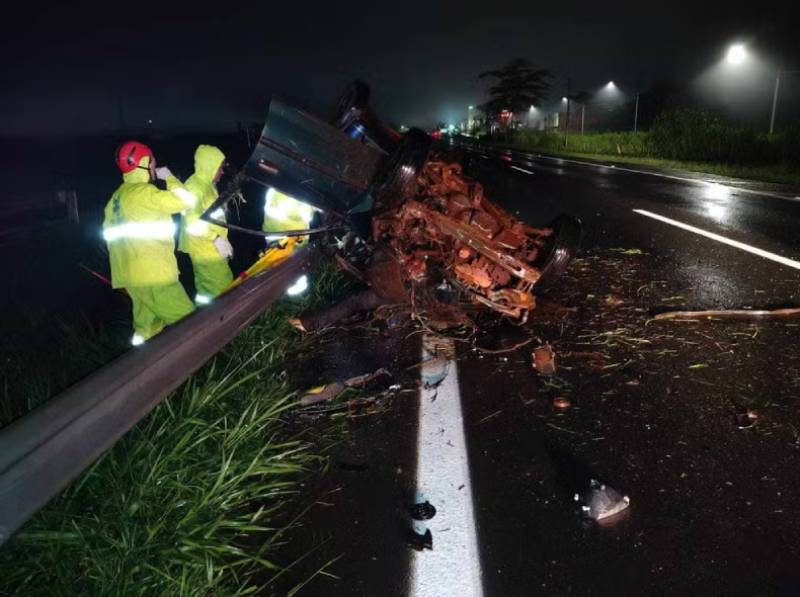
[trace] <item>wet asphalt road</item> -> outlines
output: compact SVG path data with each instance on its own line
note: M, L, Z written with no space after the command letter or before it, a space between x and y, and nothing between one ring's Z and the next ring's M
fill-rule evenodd
M482 594L489 596L621 594L799 594L800 586L800 514L795 502L800 488L800 366L799 327L776 324L672 324L686 327L654 328L645 322L652 311L667 308L704 309L800 305L800 271L634 212L638 208L800 262L800 204L789 191L753 185L747 190L721 179L678 173L682 180L513 152L463 151L466 172L484 183L488 196L529 223L543 225L562 212L582 219L584 226L583 254L551 301L576 310L573 319L533 321L534 333L555 346L562 371L554 382L542 382L530 368L530 348L501 355L482 354L466 345L457 347L459 380L480 561L460 563L482 568ZM337 577L317 576L299 595L408 595L412 553L406 546L403 504L414 488L416 405L406 399L382 414L348 421L350 439L334 451L332 470L313 491L327 496L290 552L316 551L290 574L296 581L339 556L327 570ZM631 495L629 515L610 529L583 522L571 497L593 476ZM498 349L520 339L517 328L490 325L477 342ZM406 366L419 353L417 336L385 349ZM352 372L361 374L358 352L380 362L369 337L350 345ZM745 407L759 413L755 427L739 430L734 416ZM573 407L562 414L552 407L554 396L568 396ZM577 354L601 354L601 366L590 367ZM605 333L622 329L626 341L596 340ZM452 586L428 594L452 595ZM433 542L447 541L442 532Z

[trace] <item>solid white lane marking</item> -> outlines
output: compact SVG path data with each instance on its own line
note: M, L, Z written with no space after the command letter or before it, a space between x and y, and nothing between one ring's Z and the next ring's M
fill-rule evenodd
M517 170L530 175L534 174L534 172L514 165L509 166L513 169Z
M532 159L536 158L541 159L546 159L571 163L598 168L608 168L631 173L647 175L699 184L724 184L717 180L708 180L697 178L685 177L663 173L636 169L622 166L615 164L609 164L590 162L565 158L554 157L537 154L524 154ZM800 201L800 197L795 197L790 195L752 189L729 184L729 188L738 192L783 199L791 201Z
M423 339L423 365L421 372L423 384L420 393L417 470L417 491L437 509L435 517L425 523L433 535L433 549L414 553L412 569L411 597L483 597L483 592L470 475L453 341L427 334Z
M800 270L800 261L793 260L782 256L717 234L655 213L640 209L634 209L633 211L639 214L662 222L705 237L716 241L742 250L769 260Z

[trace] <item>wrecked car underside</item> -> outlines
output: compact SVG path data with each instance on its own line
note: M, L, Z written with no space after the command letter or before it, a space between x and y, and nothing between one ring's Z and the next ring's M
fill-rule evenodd
M385 303L410 303L415 312L453 325L463 321L469 311L478 308L488 309L522 324L536 305L535 293L546 289L564 270L580 242L580 222L563 215L546 228L535 228L513 217L486 197L482 185L463 175L462 166L431 146L431 137L415 128L402 135L382 123L369 108L369 89L364 83L354 82L342 96L332 124L277 98L272 99L261 138L239 177L276 189L318 209L322 218L309 231L323 251L333 255L340 266L368 283L370 291L335 316L340 317ZM307 330L330 322L327 317L299 326Z

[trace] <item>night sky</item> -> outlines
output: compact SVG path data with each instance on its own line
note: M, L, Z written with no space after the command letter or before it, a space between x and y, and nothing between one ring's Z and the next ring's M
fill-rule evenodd
M768 2L544 2L510 0L502 2L325 2L262 2L172 3L110 1L92 8L74 3L24 3L5 8L2 20L3 92L0 102L0 136L88 134L144 125L151 118L155 130L232 130L237 121L263 121L268 96L275 91L327 116L339 92L349 80L359 77L372 84L376 106L384 119L396 124L423 125L464 118L467 106L484 100L477 74L520 55L556 73L553 96L562 96L567 75L576 89L593 89L612 79L623 88L645 88L656 80L690 81L721 58L728 41L744 39L800 68L797 39L792 40L790 3ZM758 88L757 97L768 103L770 90Z

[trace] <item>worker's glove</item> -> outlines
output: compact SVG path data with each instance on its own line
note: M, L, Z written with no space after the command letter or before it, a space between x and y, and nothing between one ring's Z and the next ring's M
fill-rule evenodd
M173 176L170 170L165 166L156 168L156 178L159 180L166 181L168 178Z
M221 257L228 259L232 258L233 254L233 248L227 239L219 235L213 242L217 250Z

